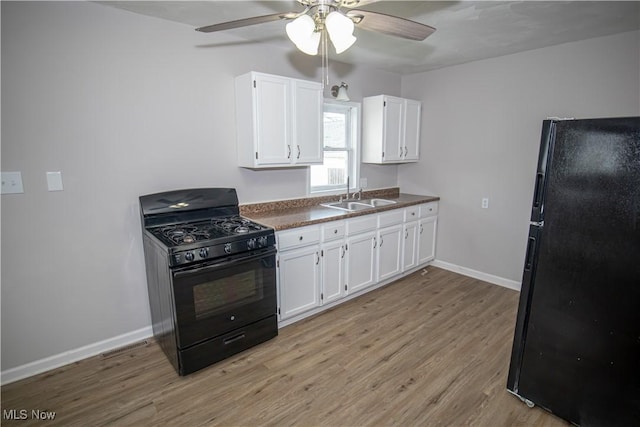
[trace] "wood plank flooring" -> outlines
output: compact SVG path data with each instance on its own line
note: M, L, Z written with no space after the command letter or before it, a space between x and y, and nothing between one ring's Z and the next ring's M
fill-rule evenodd
M277 338L189 376L179 378L155 342L107 357L97 356L2 387L3 425L119 426L123 425L150 426L263 426L525 426L565 426L570 425L539 408L530 409L505 390L518 298L517 292L433 267L428 267L392 284L345 303L329 311L281 329ZM32 410L55 411L54 421L43 421L32 418ZM27 420L8 420L5 413L11 409L28 411Z

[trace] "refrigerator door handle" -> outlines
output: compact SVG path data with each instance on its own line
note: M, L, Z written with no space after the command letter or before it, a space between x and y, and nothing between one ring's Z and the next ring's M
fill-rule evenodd
M526 251L525 265L524 270L527 271L531 271L532 268L535 255L536 243L536 238L532 236L529 236L528 240L527 253Z
M536 175L536 180L534 194L533 208L538 208L541 206L542 202L542 197L544 178L544 173L540 172L539 171Z

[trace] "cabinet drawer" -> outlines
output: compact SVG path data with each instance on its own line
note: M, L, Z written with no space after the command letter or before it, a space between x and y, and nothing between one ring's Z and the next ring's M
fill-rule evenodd
M436 215L438 214L438 202L431 202L426 204L420 205L420 218L423 218Z
M278 249L283 250L318 243L320 240L320 227L316 225L312 226L297 228L280 232L277 233L278 241Z
M365 216L349 219L347 220L346 231L349 236L363 232L371 230L375 230L377 227L377 215L365 215Z
M413 221L418 219L419 217L419 208L416 204L415 206L412 206L405 208L404 213L405 214L404 221L407 222Z
M386 227L392 225L399 224L403 222L403 209L396 209L398 210L393 210L386 212L378 214L378 227L381 228Z
M339 239L344 237L346 229L345 221L334 221L322 225L321 232L321 237L323 242Z

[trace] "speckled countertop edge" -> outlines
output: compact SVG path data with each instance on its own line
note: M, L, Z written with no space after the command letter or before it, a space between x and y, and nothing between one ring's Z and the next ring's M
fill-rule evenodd
M363 192L362 198L383 198L395 201L395 204L369 209L364 211L348 212L321 206L319 204L338 200L338 196L313 197L300 199L278 201L254 204L240 205L240 211L241 215L266 226L272 227L277 231L360 216L440 200L438 196L426 196L400 193L398 188Z

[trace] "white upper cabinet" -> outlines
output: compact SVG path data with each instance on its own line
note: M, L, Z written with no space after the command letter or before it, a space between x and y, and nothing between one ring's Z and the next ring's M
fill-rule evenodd
M321 83L301 80L255 72L251 72L235 78L237 153L239 167L260 168L321 164L323 160L322 140L323 134L322 118L323 114L323 97Z
M384 95L363 98L363 146L362 161L366 163L395 163L414 162L419 160L419 146L420 136L421 102L413 100Z

